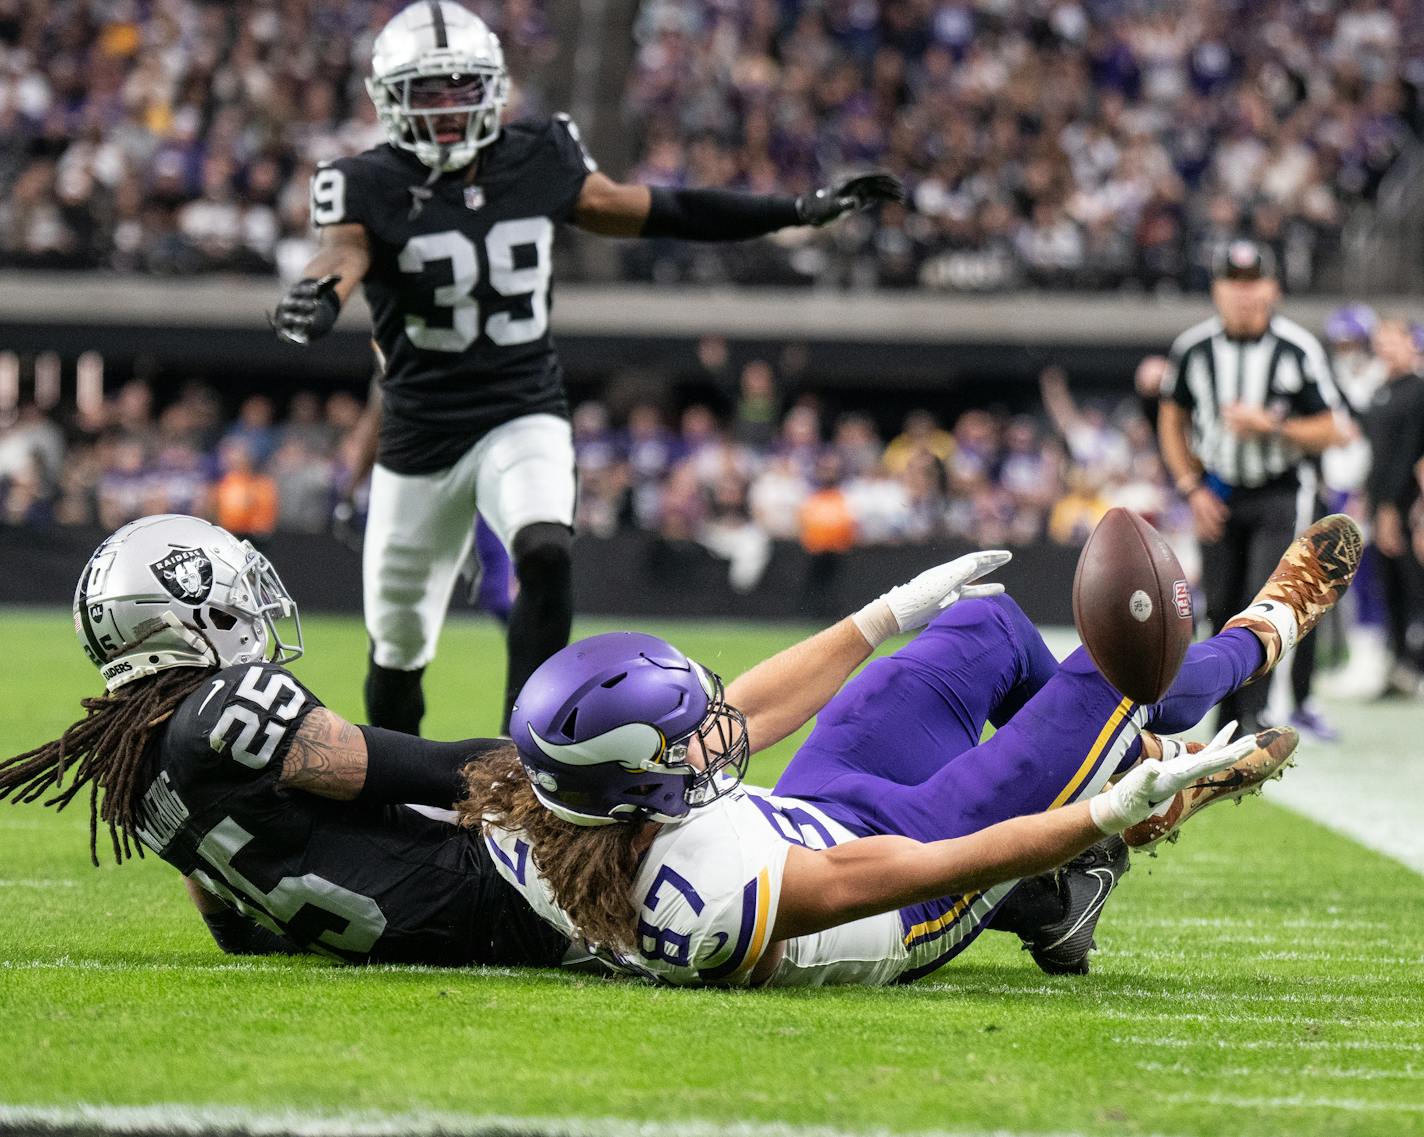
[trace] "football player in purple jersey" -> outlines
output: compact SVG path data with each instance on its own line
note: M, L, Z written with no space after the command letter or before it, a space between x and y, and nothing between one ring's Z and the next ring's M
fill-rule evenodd
M302 346L330 331L355 286L363 284L384 366L383 410L363 556L364 605L371 650L365 693L371 723L416 734L423 713L422 672L434 654L456 575L469 547L476 509L511 554L520 589L509 618L505 711L534 667L567 642L572 617L571 546L575 491L574 454L561 368L549 330L554 233L560 223L607 236L658 236L711 241L740 241L790 226L818 225L904 194L895 177L871 173L797 196L621 185L599 171L568 116L506 124L501 121L510 82L499 42L480 19L452 0L421 0L398 13L375 39L367 88L390 140L384 146L324 165L313 177L311 217L320 234L320 249L278 305L272 322L279 337Z
M1337 514L1316 523L1292 544L1254 602L1212 639L1193 646L1161 702L1141 706L1110 687L1081 648L1059 666L1021 610L1005 596L979 594L944 609L991 563L992 553L934 568L816 636L766 661L728 685L655 636L616 632L569 645L539 667L517 699L512 724L518 760L501 753L470 769L471 794L459 807L468 826L482 830L498 870L553 925L618 969L679 985L888 984L927 976L966 948L986 928L1025 919L1019 883L1104 844L1151 848L1204 806L1242 796L1282 770L1298 740L1283 727L1230 742L1233 722L1203 749L1147 733L1190 729L1226 694L1265 675L1344 593L1360 560L1361 534L1350 518ZM1040 925L1021 932L1038 960L1058 970L1085 970L1091 929L1120 870L1107 850L1100 863L1083 869L1088 889L1060 897L1058 914L1041 910L1051 896L1032 898ZM749 753L791 733L818 711L817 725L772 791L742 784ZM920 628L912 643L870 664L840 691L841 682L887 637ZM999 730L980 743L986 722Z

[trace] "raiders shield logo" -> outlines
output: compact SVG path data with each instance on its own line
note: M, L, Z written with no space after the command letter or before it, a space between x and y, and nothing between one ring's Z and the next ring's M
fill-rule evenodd
M476 185L469 185L464 188L463 195L466 208L473 211L478 210L485 204L485 197L482 188Z
M210 594L213 578L213 568L210 560L200 549L188 548L178 548L150 566L151 570L167 592L180 602L196 606L205 602Z

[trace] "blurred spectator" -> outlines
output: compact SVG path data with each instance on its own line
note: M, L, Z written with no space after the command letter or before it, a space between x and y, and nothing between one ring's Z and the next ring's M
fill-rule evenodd
M261 536L270 534L276 528L278 513L278 489L274 478L256 471L253 454L241 437L228 436L219 447L219 463L223 473L216 487L216 522L239 536Z
M278 436L274 426L274 407L271 399L264 395L253 395L244 399L240 407L237 422L224 438L223 442L234 441L241 443L254 466L263 466L270 459L278 443Z
M953 453L955 444L953 436L941 428L933 415L926 411L916 410L906 416L901 434L892 440L886 448L883 460L887 469L894 474L902 473L916 452L925 451L941 462L947 461Z
M738 442L757 449L767 450L775 436L778 404L774 373L769 363L763 360L752 360L744 366L741 373L733 427L733 437Z
M1067 475L1068 490L1054 505L1048 519L1048 535L1055 543L1081 545L1111 506L1101 493L1101 485L1094 472L1074 467Z

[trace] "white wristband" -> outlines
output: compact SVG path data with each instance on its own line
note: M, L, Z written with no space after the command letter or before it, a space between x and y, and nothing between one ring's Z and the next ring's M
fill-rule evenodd
M1123 817L1117 808L1112 793L1109 791L1093 796L1089 801L1090 816L1095 825L1106 835L1118 833L1127 828L1131 822Z
M851 618L862 635L873 650L886 641L900 632L899 624L888 602L882 597L870 602L858 611L852 614Z

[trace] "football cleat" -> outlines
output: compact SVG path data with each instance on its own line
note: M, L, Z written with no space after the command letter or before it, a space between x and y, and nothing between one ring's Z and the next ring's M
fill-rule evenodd
M1362 532L1350 517L1335 513L1315 523L1291 544L1250 606L1225 624L1225 628L1244 627L1258 634L1266 650L1266 661L1246 682L1253 682L1272 670L1281 657L1312 629L1347 590L1360 563L1363 546Z
M1095 947L1094 932L1106 901L1122 877L1130 869L1128 848L1121 837L1114 835L1100 841L1059 869L1058 886L1064 900L1064 912L1060 918L1039 928L1024 939L1023 950L1028 950L1041 970L1048 974L1086 974L1089 970L1089 952Z
M1138 851L1151 852L1164 841L1175 841L1184 822L1208 806L1227 800L1237 800L1248 794L1260 794L1265 782L1282 777L1299 742L1299 734L1292 727L1275 727L1258 732L1255 737L1256 748L1231 766L1196 782L1177 793L1159 812L1124 831L1122 836L1128 847ZM1164 748L1180 747L1184 744L1173 740L1159 740L1144 731L1144 757L1160 757ZM1202 743L1185 743L1188 752L1193 753L1202 749Z

